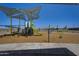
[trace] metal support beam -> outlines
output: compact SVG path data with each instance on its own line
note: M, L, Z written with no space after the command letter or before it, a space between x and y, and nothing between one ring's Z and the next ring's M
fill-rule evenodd
M20 16L19 18L19 29L20 27Z
M20 18L19 16L19 20L18 29L18 34L20 31Z
M26 20L24 20L24 27L26 27Z
M30 27L33 27L33 23L32 25L33 21L30 17L29 21L30 23Z
M10 32L12 35L12 17L10 15Z

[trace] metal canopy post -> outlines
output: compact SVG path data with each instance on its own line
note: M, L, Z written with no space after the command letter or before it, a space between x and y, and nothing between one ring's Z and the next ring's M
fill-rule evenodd
M33 21L31 17L30 17L29 21L30 23L30 27L34 28L33 27Z
M19 17L19 23L18 28L18 32L20 32L20 15Z
M26 28L26 20L24 20L24 25Z
M12 35L12 16L10 16L10 32Z
M19 29L20 27L20 15L19 17Z

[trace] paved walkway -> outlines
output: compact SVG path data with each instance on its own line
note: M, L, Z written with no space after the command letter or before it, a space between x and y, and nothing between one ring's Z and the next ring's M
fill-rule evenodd
M67 48L74 53L74 54L79 55L79 44L74 44L60 43L13 43L11 44L0 44L0 51L14 50L23 50L34 49L38 49L51 48Z

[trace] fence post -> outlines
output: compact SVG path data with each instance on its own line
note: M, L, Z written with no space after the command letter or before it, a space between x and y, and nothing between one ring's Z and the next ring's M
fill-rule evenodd
M56 27L57 33L59 29L57 24L57 29Z
M48 30L48 42L50 42L50 25L49 23Z

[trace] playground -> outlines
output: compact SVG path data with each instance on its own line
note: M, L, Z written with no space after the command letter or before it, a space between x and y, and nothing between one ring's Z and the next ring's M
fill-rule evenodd
M28 9L21 9L11 8L3 6L0 6L0 11L4 12L5 15L8 16L10 24L11 25L0 25L0 44L7 43L20 43L27 42L36 43L34 42L39 43L39 42L42 43L72 43L79 44L79 32L78 30L73 30L73 33L72 31L71 33L72 30L68 30L70 29L66 27L68 26L66 26L63 28L58 28L58 26L57 24L57 28L55 28L51 27L50 23L48 26L47 24L47 29L45 29L42 31L41 31L37 28L36 27L34 21L35 20L36 21L39 17L39 13L41 12L42 8L41 6L36 7ZM18 25L13 25L13 22L12 22L14 18L18 20ZM21 20L24 21L23 25L21 25ZM3 30L2 27L5 27ZM26 15L27 17L28 18L25 17ZM74 32L76 31L78 31L78 32Z
M69 6L65 4L63 5L64 4L59 5L61 4L36 4L38 5L30 4L23 4L19 3L21 4L0 4L0 55L19 55L23 56L30 55L51 55L49 56L53 55L60 56L58 55L67 56L71 56L69 55L74 56L79 55L79 51L78 53L79 47L78 49L79 45L79 25L78 20L79 18L77 17L79 9L77 8L75 4L74 5L74 6L69 4ZM9 6L6 6L7 5Z

